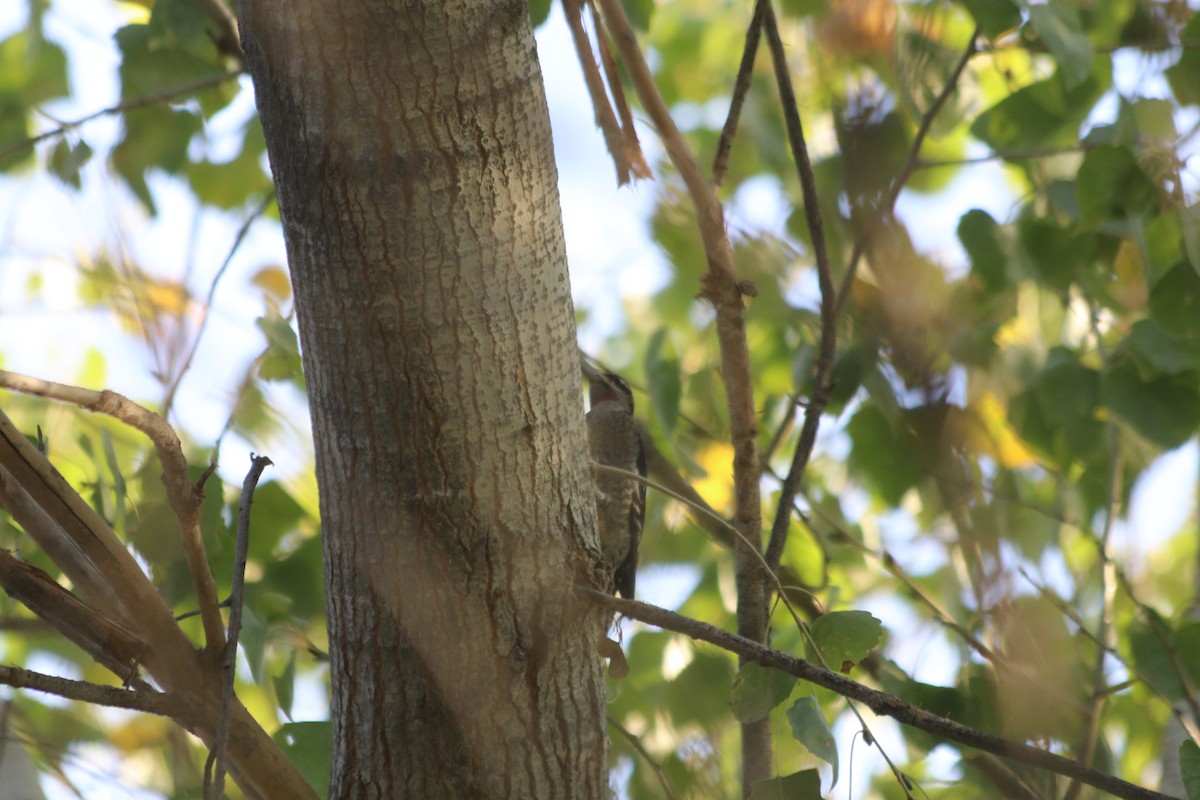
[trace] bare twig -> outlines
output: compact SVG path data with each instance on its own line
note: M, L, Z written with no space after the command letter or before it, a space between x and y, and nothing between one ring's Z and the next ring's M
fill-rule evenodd
M162 417L169 417L178 388L191 366L206 328L218 286L234 257L248 233L251 226L269 207L275 199L275 192L271 191L247 217L237 231L232 244L222 264L210 283L209 290L203 306L202 315L188 352L170 385L164 399Z
M123 625L96 611L54 580L50 575L37 567L15 557L7 550L0 548L0 584L8 594L19 601L127 684L136 680L138 665L146 646L145 642Z
M227 72L208 76L165 89L161 91L126 100L107 108L92 113L70 122L64 123L51 130L10 144L0 149L0 162L43 141L60 136L83 125L88 122L101 117L168 102L200 90L215 86L237 77L241 72Z
M1110 643L1102 642L1086 625L1078 613L1046 586L1036 581L1023 566L1017 569L1027 582L1038 591L1040 595L1077 626L1079 632L1122 665L1125 670L1144 685L1147 690L1167 705L1172 714L1186 732L1194 739L1200 740L1200 728L1191 717L1173 704L1144 672L1133 663L1125 659L1119 651ZM1102 692L1107 695L1112 695L1112 687L1106 687Z
M564 0L563 8L574 46L581 65L586 87L590 96L597 126L601 131L617 172L618 184L623 185L631 180L632 166L626 154L620 125L613 110L583 22L584 0Z
M736 547L737 618L739 632L756 641L766 641L768 621L765 582L755 557L761 554L761 507L756 413L742 290L737 280L732 251L724 220L724 212L714 189L699 168L693 152L675 124L651 74L620 0L598 0L605 22L643 106L657 130L667 154L684 181L694 206L709 268L701 281L701 295L714 305L723 379L729 413L732 445L736 528L749 544ZM748 795L753 782L769 778L771 771L771 742L769 726L762 720L742 725L743 792Z
M593 17L597 22L597 45L610 94L615 105L621 124L622 141L625 155L636 178L650 178L653 173L645 159L637 134L632 110L621 84L616 58L599 22L599 13L591 0L587 0L588 7L593 11Z
M715 152L712 170L714 183L718 186L722 185L727 174L729 157L740 119L742 109L751 84L754 62L756 58L764 16L770 4L768 0L757 0L751 22L747 30L743 51L726 119Z
M813 450L821 416L828 402L831 389L830 379L836 347L836 298L814 176L796 100L787 65L786 55L773 9L768 1L764 19L790 145L802 188L805 214L814 251L820 295L821 330L817 358L814 367L814 389L805 411L804 421L788 473L783 481L766 553L767 566L774 571L778 567L786 542L794 500Z
M273 463L267 456L251 456L252 465L244 481L240 502L234 567L231 586L229 633L224 652L221 696L214 742L206 764L204 781L206 796L218 800L223 796L226 767L225 761L231 718L237 647L241 624L245 571L247 558L251 508L254 492L263 471ZM215 776L210 786L209 777L215 761Z
M973 32L961 58L950 75L942 91L922 117L905 163L891 184L887 194L863 232L856 240L837 295L835 314L840 314L854 281L858 266L868 243L878 227L891 213L902 189L918 164L921 147L939 112L957 88L958 81L970 60L976 52L980 32L977 27Z
M867 687L838 673L713 626L646 603L619 598L585 587L576 587L578 591L596 603L628 617L708 643L740 656L745 660L774 668L868 706L877 714L891 717L904 725L921 729L945 739L1057 774L1078 779L1116 797L1132 800L1172 800L1167 795L1137 786L1056 754L969 727L910 705L887 693Z
M109 391L94 391L0 370L0 387L70 403L91 411L111 416L139 430L152 441L162 465L162 478L170 505L179 523L183 548L196 590L208 647L215 650L223 646L224 638L215 586L201 539L199 510L201 497L188 477L188 467L178 435L161 416L117 393Z
M61 678L10 666L0 666L0 683L14 688L35 690L65 698L104 706L134 710L172 718L179 716L178 702L172 696L152 690L138 691Z
M1085 714L1080 759L1083 763L1092 763L1100 730L1101 713L1107 696L1103 690L1105 685L1105 662L1113 623L1116 588L1115 567L1110 551L1111 532L1120 510L1122 490L1123 452L1117 423L1111 419L1106 423L1108 454L1108 471L1106 481L1105 519L1096 545L1099 571L1099 582L1102 604L1096 638L1099 643L1092 672L1093 699ZM1100 329L1097 306L1089 299L1091 330L1106 370L1109 362ZM1078 780L1072 780L1063 796L1063 800L1075 800L1079 797L1082 785Z
M639 738L623 726L610 714L607 718L609 725L615 728L628 741L630 745L649 765L653 771L663 791L663 797L673 800L677 797L670 784L666 774L661 765L645 748Z

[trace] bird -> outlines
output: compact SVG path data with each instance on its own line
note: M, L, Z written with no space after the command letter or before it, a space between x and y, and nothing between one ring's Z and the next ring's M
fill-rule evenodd
M596 500L602 553L616 593L628 599L634 598L639 544L644 523L646 485L627 476L605 471L595 471ZM644 447L634 415L634 398L628 383L615 373L602 373L588 369L590 409L586 416L590 452L593 462L645 477L647 469Z

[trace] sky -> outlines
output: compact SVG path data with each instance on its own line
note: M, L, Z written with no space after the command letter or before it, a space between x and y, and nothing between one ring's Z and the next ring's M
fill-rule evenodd
M75 194L48 177L34 173L0 178L0 349L7 369L65 382L76 381L84 361L79 340L99 342L108 361L103 385L136 398L157 396L143 346L129 338L106 313L86 310L75 292L75 262L81 253L94 252L99 244L126 247L136 262L166 277L193 270L193 287L201 296L229 250L240 220L197 208L188 193L164 177L150 181L161 215L150 221L125 190L109 179L99 158L87 167L85 192ZM658 191L651 182L618 189L557 3L549 23L538 32L538 44L553 127L573 297L591 313L580 335L581 345L592 351L622 324L625 301L648 296L669 278L669 266L648 235L647 217ZM265 265L286 263L278 226L262 221L253 226L218 289L215 312L193 370L179 395L178 420L198 441L210 441L220 431L239 373L228 365L250 361L263 346L253 320L263 312L254 292L244 291L252 274ZM123 20L111 5L90 0L56 0L47 19L47 35L71 50L73 99L48 106L55 119L72 120L118 102L117 59L110 37ZM1162 456L1137 487L1127 520L1117 528L1116 550L1135 565L1148 549L1193 516L1198 456L1194 443ZM954 269L966 262L953 231L959 215L971 207L982 207L998 219L1010 218L1015 202L997 165L965 171L936 199L905 193L897 212L911 222L917 246ZM921 679L934 683L950 681L956 666L936 637L903 635L923 629L907 607L879 599L866 607L883 620L897 642L891 655ZM730 229L782 234L790 209L771 179L747 183L729 204ZM137 784L134 777L113 773L126 767L85 751L74 779L88 787L86 797L141 797L121 787ZM646 600L673 608L687 595L694 577L687 569L658 569L638 578ZM892 551L920 560L916 531L899 519L882 521ZM221 130L234 131L254 108L248 87L233 108L211 121L216 149L222 146ZM84 127L84 137L99 152L120 135L116 117L99 119ZM23 25L23 3L0 3L0 38ZM296 706L318 719L324 714L322 689L303 686ZM860 789L877 756L859 743L856 784ZM30 300L26 282L38 270L55 289ZM659 156L656 138L643 124L640 136L652 164ZM280 397L296 411L296 432L307 433L303 407L292 398ZM1118 80L1140 80L1136 64L1119 71ZM837 729L844 753L853 732L843 723ZM904 752L897 736L883 733L893 753ZM62 788L47 784L52 797L65 797ZM836 450L835 433L821 441ZM247 444L232 442L228 448L250 450ZM836 797L847 791L844 775Z

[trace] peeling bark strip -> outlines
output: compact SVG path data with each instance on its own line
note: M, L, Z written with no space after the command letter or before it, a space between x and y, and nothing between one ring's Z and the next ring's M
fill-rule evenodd
M605 617L592 610L583 621L570 586L577 571L589 572L599 548L581 405L581 387L548 117L525 0L396 3L389 0L243 0L239 20L276 182L295 291L314 433L326 566L334 730L332 797L603 797L608 783L603 679L595 652Z

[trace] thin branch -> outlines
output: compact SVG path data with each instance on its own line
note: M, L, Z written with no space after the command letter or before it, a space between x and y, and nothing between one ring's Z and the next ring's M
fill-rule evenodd
M801 618L775 572L770 569L760 551L744 540L741 532L714 513L706 512L704 507L696 507L703 512L711 514L712 519L724 526L756 557L766 577L777 593L779 599L790 614L797 628L814 653L822 666L828 668L820 647L808 627ZM619 468L592 462L593 470L621 476L629 480L647 485L685 504L689 501L642 476ZM858 720L865 734L874 738L867 723L853 703L848 703L848 707ZM903 783L901 773L880 745L880 753L897 778Z
M1115 647L1098 639L1095 633L1088 629L1076 610L1070 607L1048 587L1034 580L1024 567L1018 567L1019 574L1061 613L1077 626L1079 632L1122 665L1125 670L1144 685L1149 692L1166 704L1174 717L1193 739L1200 740L1200 729L1191 717L1173 704L1145 673L1140 670L1136 665L1125 659ZM1106 687L1102 692L1107 695L1113 694L1113 687Z
M588 7L592 10L593 18L596 22L597 38L597 46L609 91L621 123L621 133L625 156L630 163L634 178L651 178L653 173L645 159L637 134L633 113L621 84L616 58L607 39L603 32L599 19L599 13L592 2L588 0Z
M180 715L178 701L170 695L155 691L135 691L52 676L15 667L0 666L0 683L14 688L38 691L72 700L110 707L121 708L149 713L174 719Z
M628 730L609 714L607 718L608 724L618 730L629 743L632 748L647 762L653 771L663 791L663 797L673 800L677 797L670 784L666 774L661 765L645 748L638 737Z
M630 182L632 167L626 154L621 129L613 109L583 23L583 0L564 0L563 7L566 20L581 67L594 112L595 125L601 130L607 149L613 159L619 186Z
M1096 145L1085 143L1079 143L1068 147L1048 148L1038 148L1015 151L995 151L986 155L953 159L926 160L918 158L914 166L914 171L947 167L972 166L1000 160L1007 161L1032 160L1084 153L1093 149Z
M868 706L877 714L891 717L904 725L917 728L951 741L1064 776L1076 778L1114 796L1128 800L1174 800L1165 795L1130 783L1050 752L972 728L908 704L887 693L867 687L838 673L713 626L643 602L618 598L586 587L577 587L577 591L598 604L628 617L708 643L735 654L747 661L774 668Z
M804 420L791 465L782 485L766 553L767 566L773 570L777 568L785 546L795 498L814 447L822 413L828 402L832 386L830 380L836 348L836 298L817 190L794 91L788 69L786 55L773 9L768 1L764 20L789 141L802 189L806 219L814 251L820 295L821 328L818 353L814 369L814 390L806 408Z
M714 185L721 186L724 182L728 168L728 161L738 126L744 102L750 88L754 64L756 58L764 16L770 5L770 0L757 0L751 22L747 30L743 51L726 119L715 151L712 169Z
M178 435L161 416L117 393L107 390L99 392L0 370L0 387L33 395L71 403L88 410L113 417L139 430L152 441L162 465L162 478L170 505L179 523L183 549L196 591L208 648L216 650L224 644L224 638L215 585L201 538L199 513L201 496L188 477L188 467Z
M237 644L240 633L244 594L245 571L247 559L251 509L254 492L263 471L273 463L268 457L251 455L252 465L244 480L240 502L234 567L231 586L231 604L228 639L226 643L223 662L222 691L213 746L206 764L204 781L206 796L218 800L222 797L226 770L226 749L228 742L236 667ZM215 761L216 770L213 782L209 784L210 770Z
M125 100L112 106L92 113L70 122L63 123L51 130L12 143L0 150L0 162L43 141L60 136L67 132L75 129L90 121L105 116L169 102L203 89L222 84L232 78L236 79L241 73L237 71L223 73L219 73L165 89L161 91Z
M264 214L276 197L273 189L244 221L236 233L232 244L221 266L212 279L204 305L202 315L187 355L169 387L163 403L162 418L169 417L178 388L191 366L206 328L218 286L253 223Z
M1123 451L1117 425L1113 418L1106 422L1106 434L1108 441L1108 472L1106 478L1105 520L1099 537L1095 542L1099 569L1099 583L1102 605L1096 639L1101 645L1097 650L1092 672L1093 697L1084 719L1084 728L1080 758L1085 763L1092 763L1100 730L1101 713L1107 697L1103 690L1106 684L1104 667L1113 624L1116 588L1115 566L1110 553L1111 533L1120 509L1122 491ZM1090 324L1102 362L1107 369L1109 360L1100 331L1097 306L1089 298ZM1078 800L1082 784L1072 779L1063 796L1063 800Z
M146 643L128 628L93 609L39 568L15 557L7 550L0 548L0 585L9 594L87 653L97 662L128 684L136 679L139 662L146 648Z
M701 295L711 302L716 312L716 328L731 431L736 527L749 544L735 548L738 631L755 641L766 641L769 619L765 583L755 557L761 554L762 529L757 420L742 287L738 284L731 246L725 226L724 213L713 186L700 171L694 154L675 124L637 42L636 36L620 0L598 0L605 22L643 106L660 135L665 150L686 185L695 210L709 269L701 279ZM753 781L769 778L771 771L771 740L769 726L763 720L742 724L743 791L748 795Z
M939 112L957 88L958 81L970 60L978 50L980 31L977 27L973 32L962 56L954 68L941 92L922 118L905 163L891 185L883 202L876 211L863 233L856 240L838 293L835 314L840 314L854 281L858 266L869 241L885 218L891 214L901 191L918 164L921 147Z

